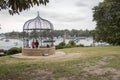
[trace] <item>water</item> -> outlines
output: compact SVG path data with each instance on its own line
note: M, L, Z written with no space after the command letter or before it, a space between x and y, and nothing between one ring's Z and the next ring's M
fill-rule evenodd
M0 49L8 50L9 49L13 47L22 47L23 42L21 40L15 39L9 39L8 43L7 41L6 43L5 39L1 40L0 41ZM93 38L91 37L87 37L83 39L75 39L74 40L75 41L77 45L82 44L85 46L89 46L93 45ZM58 38L60 39L55 39L54 45L58 45L59 43L63 41L63 38ZM94 47L95 46L103 45L104 44L98 43L94 43ZM71 40L72 40L74 39L71 39L65 39L65 43L67 43ZM32 39L29 44L30 46L32 41ZM105 46L107 44L104 43ZM45 45L48 43L44 44Z
M22 41L21 40L13 39L7 39L10 41L6 41L6 39L2 39L4 40L0 40L0 49L8 50L9 49L13 47L22 47Z

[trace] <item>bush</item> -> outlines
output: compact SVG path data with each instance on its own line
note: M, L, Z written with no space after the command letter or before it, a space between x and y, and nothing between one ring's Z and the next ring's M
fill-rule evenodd
M63 49L64 47L65 46L56 45L55 48L58 49Z
M79 47L84 47L84 45L83 44L79 44Z
M22 51L22 47L20 47L19 49L18 47L18 52L21 53Z
M73 41L69 41L67 45L72 46L70 47L75 47L76 45L77 44Z
M62 43L58 43L60 44L54 47L57 49L61 49L65 48L66 45L65 42L61 42Z
M76 45L76 47L84 47L84 45L82 44L78 44L80 45Z
M4 52L5 56L7 54L7 50L4 50L3 54Z
M4 50L2 49L0 49L0 52L4 52Z
M56 49L60 49L67 48L80 47L84 47L84 45L83 44L75 45L77 44L73 41L69 41L68 44L66 44L63 42L59 43L59 45L55 46Z
M68 44L64 47L67 48L72 48L72 46Z
M0 49L0 56L4 56L5 54L4 55L4 50L2 49Z
M65 46L67 44L65 42L61 42L60 44L59 42L59 46Z
M55 45L56 49L58 49L69 48L76 47L76 45L74 41L69 41L67 45L65 42L58 43L60 44L56 46Z
M10 48L6 53L8 55L16 54L21 52L21 48L13 47L14 48Z

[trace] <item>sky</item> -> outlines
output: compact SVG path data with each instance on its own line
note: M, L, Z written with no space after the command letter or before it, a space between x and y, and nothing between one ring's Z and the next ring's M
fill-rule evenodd
M104 0L48 0L50 1L45 7L44 5L36 6L33 7L20 13L20 15L16 14L12 16L12 15L9 14L7 10L4 10L0 11L0 28L1 26L0 33L2 33L14 31L21 31L23 30L23 26L26 21L35 18L37 15L38 10L41 18L49 20L53 25L54 27L54 29L59 30L67 29L71 30L72 29L76 29L80 30L80 29L84 30L89 29L87 30L91 30L95 29L96 25L95 21L93 21L93 16L92 18L93 12L92 8L98 5L100 1L101 2Z

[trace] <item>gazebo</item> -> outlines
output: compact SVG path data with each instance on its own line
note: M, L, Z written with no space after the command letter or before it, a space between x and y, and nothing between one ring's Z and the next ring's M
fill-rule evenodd
M22 54L24 55L31 56L35 56L50 55L55 54L55 50L53 36L53 29L54 31L52 23L49 21L40 17L39 15L39 11L38 14L36 18L28 20L29 21L26 21L23 27L23 43ZM37 41L34 43L38 42L38 47L32 47L32 41Z

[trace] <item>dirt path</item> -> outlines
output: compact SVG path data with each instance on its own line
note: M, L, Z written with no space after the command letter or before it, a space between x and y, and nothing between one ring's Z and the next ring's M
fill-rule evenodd
M12 57L18 58L22 58L35 59L40 59L53 60L63 59L72 58L80 57L80 56L84 54L82 53L74 53L66 54L63 52L57 52L53 55L47 56L25 56L21 54L22 53L12 55Z
M87 74L92 75L97 75L101 77L101 80L120 80L120 70L118 70L113 68L107 67L102 67L107 64L110 59L114 58L114 56L106 56L108 57L103 57L102 59L91 65L90 66L88 62L87 64L89 65L85 65L85 66L82 71L84 71L86 74L87 76ZM105 77L108 76L110 77Z

